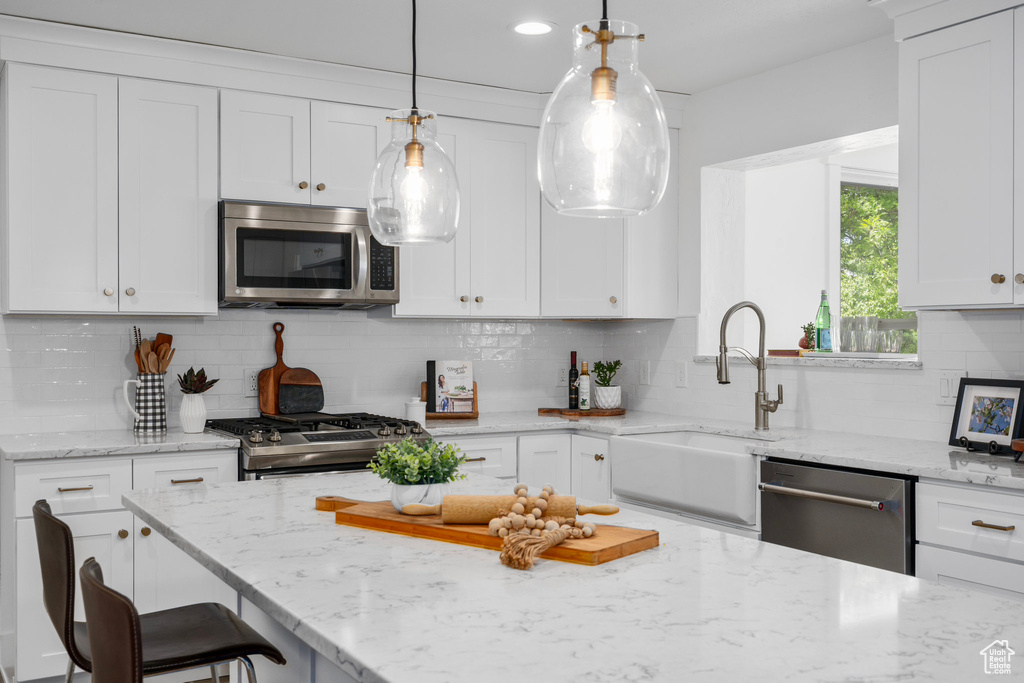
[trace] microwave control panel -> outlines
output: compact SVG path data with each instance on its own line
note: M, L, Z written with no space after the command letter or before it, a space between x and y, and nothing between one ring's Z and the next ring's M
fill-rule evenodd
M395 291L395 256L396 248L383 245L371 236L370 241L369 276L371 290Z

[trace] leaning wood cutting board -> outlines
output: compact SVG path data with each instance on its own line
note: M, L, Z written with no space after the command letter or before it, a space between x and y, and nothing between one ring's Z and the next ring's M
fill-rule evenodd
M273 367L264 369L259 372L257 380L258 388L258 400L261 413L273 415L279 414L279 401L278 396L280 377L290 369L283 361L283 341L282 334L284 330L284 325L278 321L273 324L273 329L276 334L275 347L277 362Z
M334 509L337 524L482 548L501 550L503 538L490 536L485 525L444 525L439 516L411 517L398 513L390 501L374 502L355 501L334 497L319 497L317 501L317 509ZM596 565L659 546L659 534L655 531L605 525L598 525L594 537L579 539L570 539L541 554L542 558L587 565Z

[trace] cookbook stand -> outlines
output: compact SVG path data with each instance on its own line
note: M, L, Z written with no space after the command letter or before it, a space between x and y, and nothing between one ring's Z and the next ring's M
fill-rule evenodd
M473 408L472 412L426 412L426 419L479 419L478 396L477 384L474 380L473 385ZM427 399L427 381L421 382L421 400L425 402Z

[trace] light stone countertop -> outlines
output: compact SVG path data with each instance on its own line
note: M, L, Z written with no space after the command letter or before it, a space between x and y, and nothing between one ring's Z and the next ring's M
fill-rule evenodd
M981 650L998 638L1019 649L1022 632L1019 603L625 510L614 523L660 531L660 547L594 567L542 560L529 572L502 567L497 552L337 525L332 514L313 510L316 495L331 494L366 500L387 499L389 485L374 476L331 475L127 492L125 506L358 681L402 683L521 682L525 677L564 682L780 680L805 681L959 681L984 679ZM509 484L475 474L453 486L456 493L508 493Z
M217 449L237 449L240 441L235 437L228 437L208 432L197 434L187 434L179 430L169 430L165 435L136 435L132 430L98 430L93 431L58 432L43 434L28 434L0 436L0 453L6 460L27 460L165 453L170 453Z

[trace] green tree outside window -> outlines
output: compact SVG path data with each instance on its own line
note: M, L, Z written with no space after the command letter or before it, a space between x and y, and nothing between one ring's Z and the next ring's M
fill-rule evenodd
M842 316L873 315L882 318L916 318L916 313L900 310L898 303L898 189L842 183L841 190L840 296ZM907 330L905 334L902 353L917 353L917 330Z

